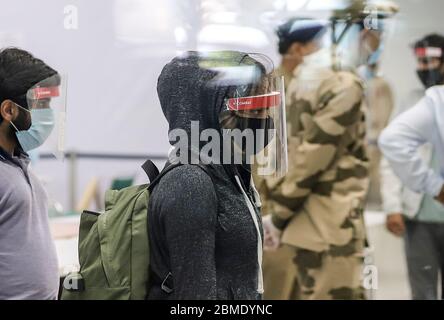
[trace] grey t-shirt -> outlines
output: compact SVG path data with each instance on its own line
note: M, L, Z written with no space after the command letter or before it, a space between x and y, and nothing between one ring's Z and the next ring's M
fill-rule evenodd
M11 299L56 299L59 285L58 264L55 248L50 232L47 205L47 195L37 178L29 169L29 158L22 154L17 157L11 157L0 148L0 300Z

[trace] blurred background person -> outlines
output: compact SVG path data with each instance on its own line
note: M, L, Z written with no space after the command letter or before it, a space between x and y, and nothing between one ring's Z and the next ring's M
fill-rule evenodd
M443 61L444 39L443 35L435 34L430 34L417 42L414 47L418 63L417 68L417 74L423 85L427 89L433 86L444 84L444 65Z
M371 210L381 210L380 171L381 153L377 145L377 141L380 134L387 125L394 108L394 98L392 90L389 83L379 71L379 66L380 60L383 50L383 42L380 40L380 44L376 51L371 54L366 65L361 66L358 71L365 84L365 100L368 111L367 116L367 147L370 164L369 175L370 173L370 181L366 207Z
M289 86L287 94L287 117L289 160L289 173L280 180L268 179L263 192L269 203L267 208L269 215L263 218L266 237L265 248L273 251L282 244L280 249L288 257L287 268L280 278L275 280L275 288L280 284L276 297L288 299L364 299L361 283L364 245L366 236L363 215L363 207L368 188L368 160L365 144L366 131L363 83L355 72L359 66L368 62L370 56L380 48L382 30L373 30L365 27L367 1L350 1L346 8L335 10L332 17L332 47L320 50L308 57ZM389 18L397 11L397 7L388 1L378 5L378 19Z
M327 29L327 25L326 21L303 18L290 18L287 22L279 26L276 32L279 38L278 49L282 57L281 64L276 70L277 74L283 76L286 91L292 79L296 76L298 67L304 62L304 57L314 53L321 48L319 42ZM264 253L264 260L263 264L264 272L264 285L265 289L264 296L265 299L287 299L289 295L285 293L293 286L290 282L286 280L292 267L291 260L293 256L288 254L287 250L283 249L278 249L275 251L269 251ZM256 174L255 181L258 189L261 194L262 209L262 213L266 213L270 212L268 206L266 187L264 179ZM288 94L286 99L288 101Z
M415 192L409 189L409 185L403 185L400 179L394 173L387 161L383 159L381 165L381 194L384 210L387 214L386 226L389 231L396 236L403 236L404 240L409 279L413 299L438 299L439 274L444 271L444 250L444 207L429 194ZM430 34L417 41L414 46L414 50L417 61L417 74L426 89L432 86L443 84L444 76L443 59L444 37L437 34ZM418 154L424 163L435 172L439 172L440 163L431 143L425 143L418 149ZM411 104L400 105L400 109L395 111L395 116L415 106L415 101L411 101Z

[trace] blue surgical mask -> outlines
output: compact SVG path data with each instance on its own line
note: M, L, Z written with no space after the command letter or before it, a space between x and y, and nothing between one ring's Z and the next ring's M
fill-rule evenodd
M16 135L19 143L22 148L25 152L35 149L39 147L47 140L51 133L54 127L54 115L53 110L49 108L41 109L34 109L30 111L26 109L21 107L23 109L31 113L31 127L27 130L19 131L15 125L11 121L11 123L16 130Z

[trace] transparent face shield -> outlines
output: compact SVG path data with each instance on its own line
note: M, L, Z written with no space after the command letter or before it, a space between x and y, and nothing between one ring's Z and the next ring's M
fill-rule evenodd
M333 23L331 32L333 53L332 51L333 66L338 69L352 70L364 66L377 66L381 59L383 52L384 44L391 35L394 28L395 21L392 19L385 19L376 17L371 20L362 20L350 21L338 20Z
M232 93L225 100L219 119L223 131L224 149L224 163L231 160L235 164L247 164L253 166L257 175L280 177L286 174L288 168L287 153L287 137L285 115L285 97L283 77L276 77L273 71L273 66L269 59L261 55L248 54L248 58L254 61L253 65L244 67L244 74L250 73L249 80L236 86ZM227 152L227 147L230 147L230 152Z
M36 131L34 135L45 141L41 148L53 154L58 160L63 159L65 148L65 133L66 111L66 89L67 81L66 77L59 74L54 75L36 84L26 92L26 98L29 110L31 113L31 120L32 122L30 130Z
M337 69L352 69L356 68L360 65L364 64L365 60L361 55L361 51L360 34L362 30L358 24L348 24L344 22L337 22L332 32L332 36L335 37L333 41L333 50L332 54L333 66Z

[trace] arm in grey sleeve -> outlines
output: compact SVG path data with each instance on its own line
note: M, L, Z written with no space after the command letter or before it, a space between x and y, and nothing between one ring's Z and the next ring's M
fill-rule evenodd
M416 192L425 193L435 196L439 194L441 188L444 183L444 179L433 171L421 158L418 148L426 142L434 143L438 132L437 124L434 118L433 106L433 102L430 98L426 96L411 109L398 116L382 133L379 139L379 146L384 155L390 163L393 170L405 185Z

